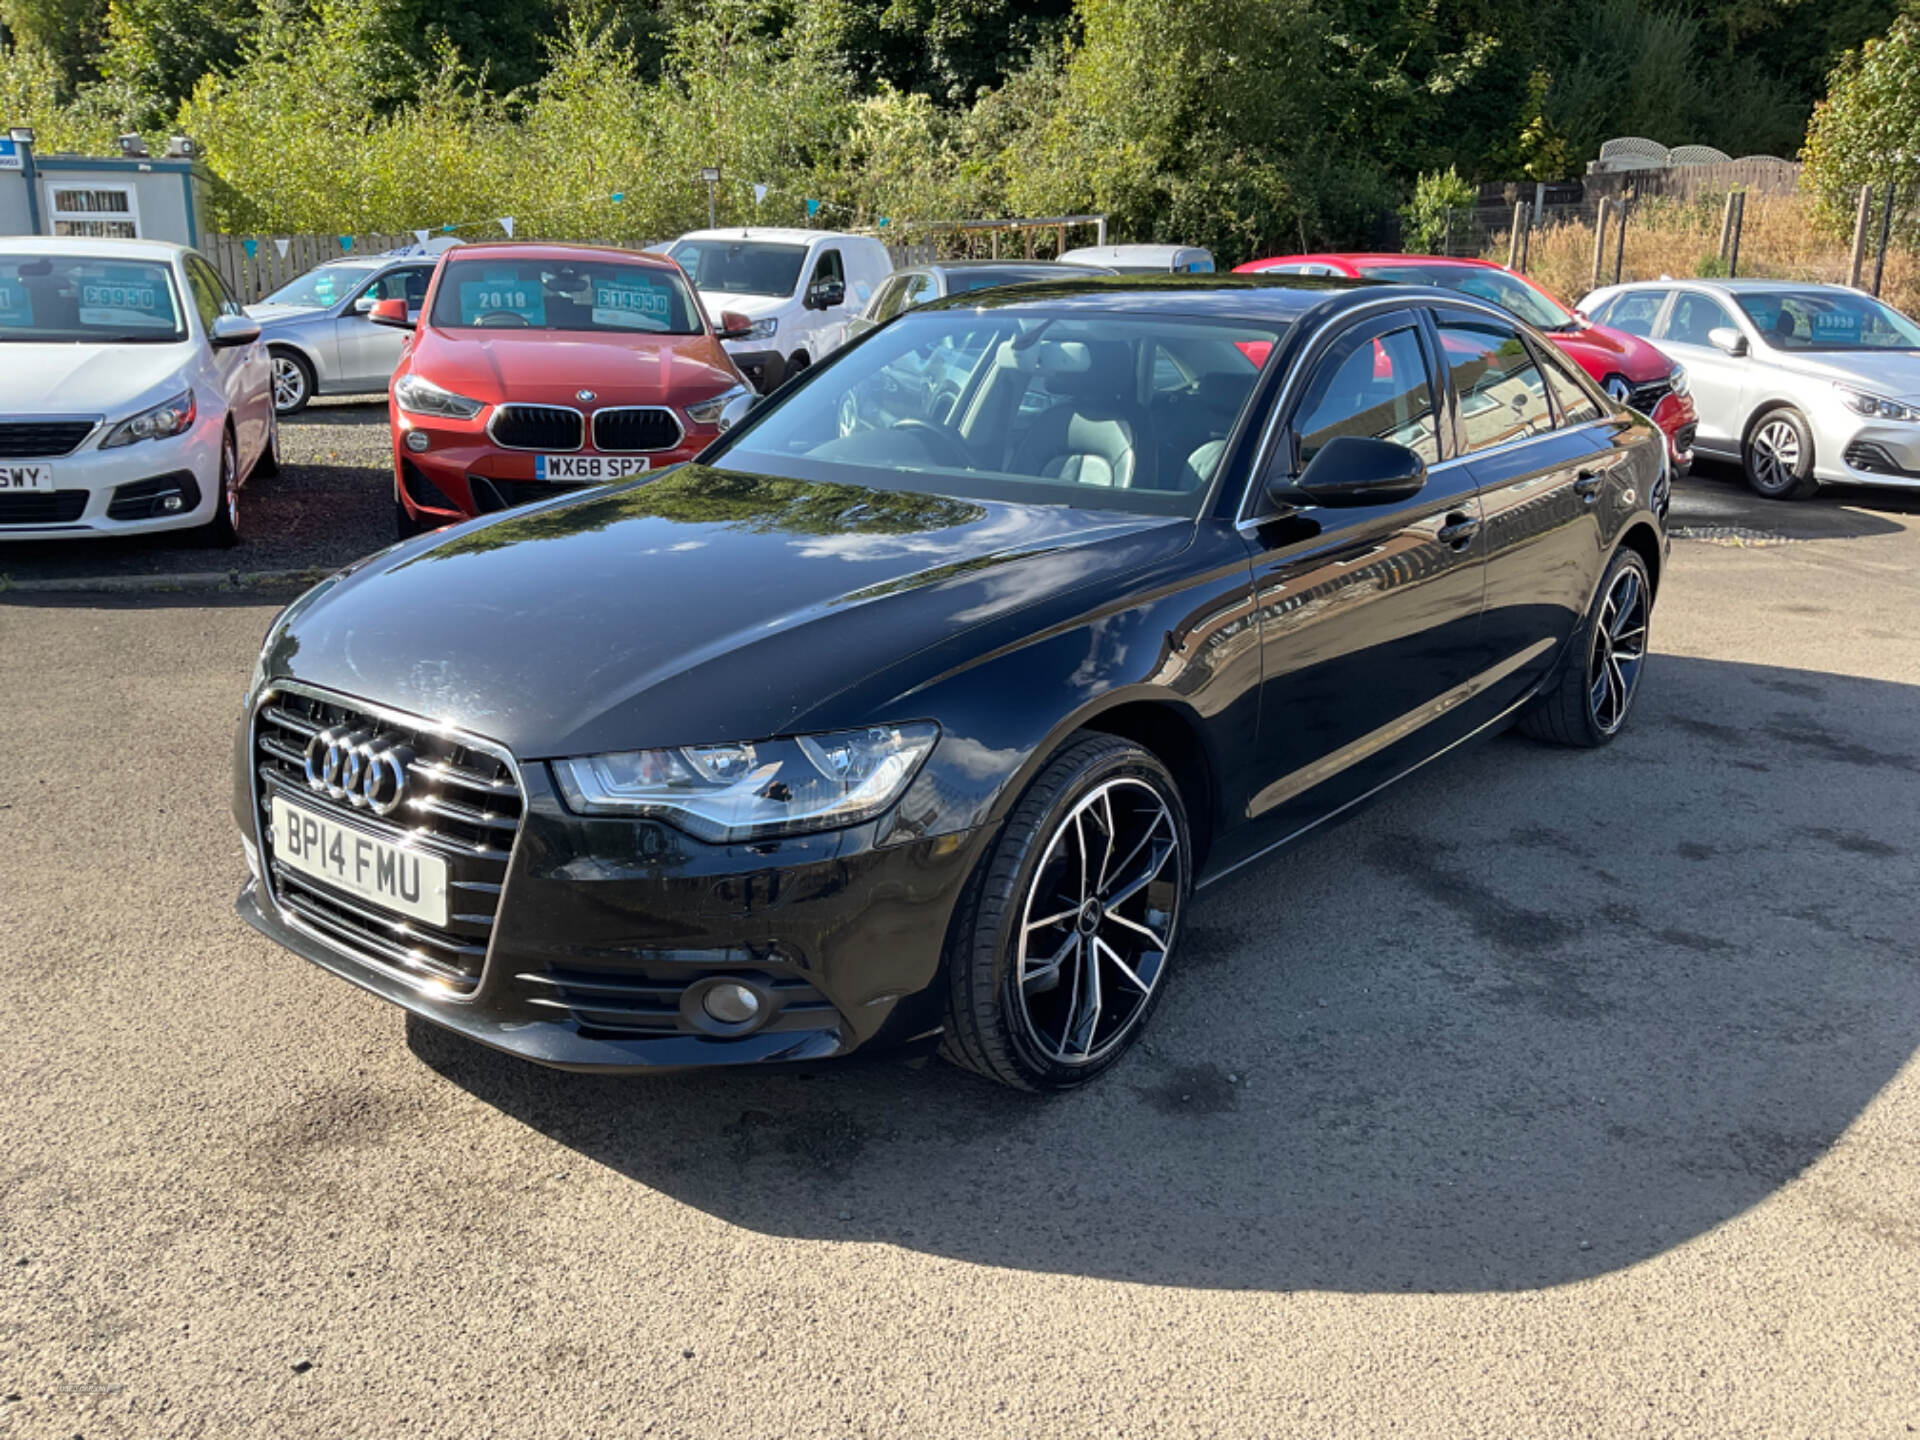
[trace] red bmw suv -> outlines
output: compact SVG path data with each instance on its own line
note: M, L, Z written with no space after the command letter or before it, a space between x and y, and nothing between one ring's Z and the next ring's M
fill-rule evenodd
M1684 369L1643 338L1593 323L1571 311L1533 281L1491 262L1477 259L1381 253L1324 253L1271 257L1240 264L1234 272L1338 276L1440 286L1498 304L1542 331L1616 400L1646 414L1663 431L1676 475L1690 468L1697 417Z
M622 479L692 457L722 432L728 406L753 394L720 343L733 323L744 334L746 321L723 313L721 330L713 329L678 264L664 257L598 247L521 242L462 246L443 257L414 327L408 324L403 301L376 303L373 320L413 330L390 384L397 529L403 538L432 527L524 504L558 492Z

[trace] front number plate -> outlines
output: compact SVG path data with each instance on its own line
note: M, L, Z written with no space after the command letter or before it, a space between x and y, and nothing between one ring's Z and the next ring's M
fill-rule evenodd
M290 868L320 880L370 904L441 928L447 923L448 866L444 860L409 847L394 844L291 803L276 794L271 801L274 858Z
M26 491L41 491L50 492L55 489L53 467L49 465L10 465L0 464L0 493L10 493Z
M544 481L566 481L592 483L607 483L649 472L650 458L643 456L541 455L535 457L536 479Z

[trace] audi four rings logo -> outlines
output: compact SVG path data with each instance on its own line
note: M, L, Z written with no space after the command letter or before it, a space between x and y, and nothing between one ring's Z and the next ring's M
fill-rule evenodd
M414 756L411 749L388 738L376 738L372 732L337 725L314 734L305 749L304 772L310 789L383 817L398 809L406 795L408 767Z

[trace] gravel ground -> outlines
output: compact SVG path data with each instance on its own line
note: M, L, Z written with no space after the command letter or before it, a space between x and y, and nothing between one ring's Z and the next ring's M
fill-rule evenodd
M335 568L394 540L391 458L385 401L318 400L301 414L282 423L283 473L251 482L242 492L242 544L229 550L207 547L187 531L121 539L44 542L0 542L0 581L67 580L96 576L118 577Z
M0 597L0 1034L0 1435L31 1437L581 1437L1487 1436L1898 1437L1920 1428L1920 992L1913 869L1920 841L1920 525L1895 508L1847 509L1794 508L1850 535L1754 548L1681 542L1661 594L1645 691L1630 732L1605 753L1573 755L1506 737L1432 765L1345 826L1205 893L1150 1042L1089 1092L1035 1103L935 1064L612 1080L548 1073L444 1037L265 942L230 912L243 872L227 809L229 741L243 678L273 607L242 597Z

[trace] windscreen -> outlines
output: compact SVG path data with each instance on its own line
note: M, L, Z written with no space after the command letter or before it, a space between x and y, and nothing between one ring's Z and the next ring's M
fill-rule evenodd
M669 269L597 257L574 260L547 260L506 257L448 261L435 292L430 324L437 329L490 328L573 332L690 335L704 332L694 302L681 278Z
M1363 265L1360 272L1369 279L1402 283L1433 285L1497 304L1542 331L1574 329L1578 322L1572 313L1526 283L1500 270L1480 267L1407 264Z
M828 364L745 425L717 463L725 468L792 478L928 491L953 496L1176 515L1195 515L1224 458L1227 445L1284 324L1172 316L1059 314L957 309L911 312Z
M1768 344L1780 349L1826 351L1920 349L1920 326L1891 307L1864 295L1827 291L1742 293L1737 301Z
M666 252L682 266L699 290L712 292L787 298L795 292L807 250L805 246L741 240L713 239L679 241Z
M0 342L177 342L187 338L170 268L166 264L72 256L10 255L0 251Z
M305 273L266 297L263 303L293 307L325 309L341 301L367 280L373 272L368 266L323 265Z

